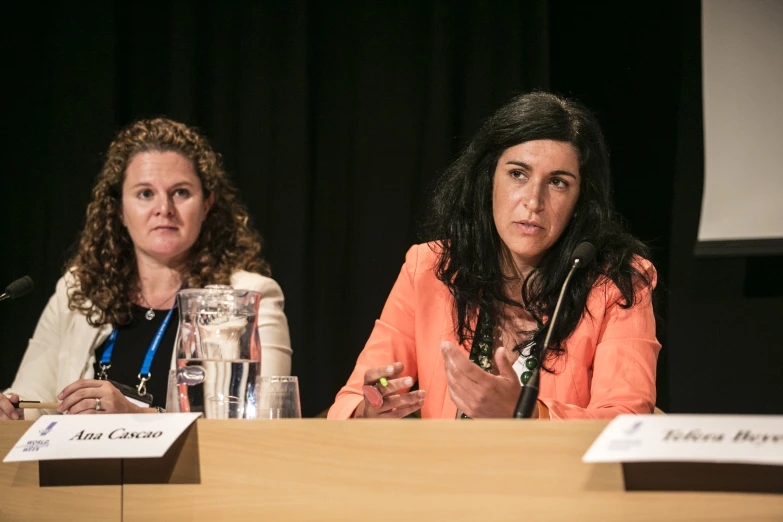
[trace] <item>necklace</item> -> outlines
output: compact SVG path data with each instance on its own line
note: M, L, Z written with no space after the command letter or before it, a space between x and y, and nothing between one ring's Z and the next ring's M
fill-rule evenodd
M145 314L145 318L149 321L152 321L156 316L154 308L139 289L139 294L144 302L149 308ZM181 287L176 291L163 301L162 300L161 306L167 302L178 293Z
M479 315L472 345L469 360L488 373L492 372L492 348L494 337L498 335L495 329L494 322L483 306L479 310ZM533 352L532 345L528 344L530 351L530 356L525 360L525 365L528 371L523 372L520 378L522 385L526 384L532 375L532 371L538 365L538 361ZM463 419L469 419L470 417L463 412L460 417ZM544 325L539 325L539 329Z

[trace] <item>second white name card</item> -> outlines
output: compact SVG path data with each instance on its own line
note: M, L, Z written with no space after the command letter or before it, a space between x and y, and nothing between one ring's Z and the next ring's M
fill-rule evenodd
M775 465L783 465L783 416L729 415L621 415L614 419L596 439L583 458L583 462L718 462Z

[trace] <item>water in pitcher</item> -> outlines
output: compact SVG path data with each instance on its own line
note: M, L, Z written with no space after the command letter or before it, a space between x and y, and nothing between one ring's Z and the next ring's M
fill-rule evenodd
M258 382L261 372L260 362L249 360L205 359L189 359L184 366L177 369L177 380L184 395L180 394L180 400L187 404L187 410L193 412L202 412L206 418L216 419L223 418L256 418L258 399Z
M178 411L202 412L206 418L255 418L258 403L259 381L261 373L260 346L257 329L256 310L261 295L255 292L234 290L228 287L209 288L201 290L187 290L180 292L181 313L177 341L177 366L175 399Z

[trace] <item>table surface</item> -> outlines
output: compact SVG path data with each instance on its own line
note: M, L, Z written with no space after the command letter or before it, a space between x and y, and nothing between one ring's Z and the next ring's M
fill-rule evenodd
M486 520L675 521L783 521L783 496L768 494L624 491L620 464L582 464L581 457L607 423L600 421L537 422L533 421L333 421L307 419L275 421L198 421L182 443L168 484L126 483L149 472L150 461L122 460L123 486L38 487L38 463L0 463L0 520L99 520L150 521L276 520L405 521L420 520L477 521ZM0 452L4 455L28 427L30 422L0 422Z

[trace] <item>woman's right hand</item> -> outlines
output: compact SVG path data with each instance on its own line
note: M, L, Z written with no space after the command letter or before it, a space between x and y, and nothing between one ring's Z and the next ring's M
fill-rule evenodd
M20 399L18 395L15 394L10 397L6 397L4 394L0 393L0 420L19 420L21 417L12 403L18 404Z
M354 418L402 418L420 409L425 402L426 392L422 390L401 394L397 392L413 386L413 379L409 377L398 378L404 367L402 363L396 362L388 366L372 368L366 372L364 380L365 386L374 386L381 395L381 403L377 408L373 406L371 397L365 392L363 401L354 412ZM386 387L380 383L381 377L387 380Z

